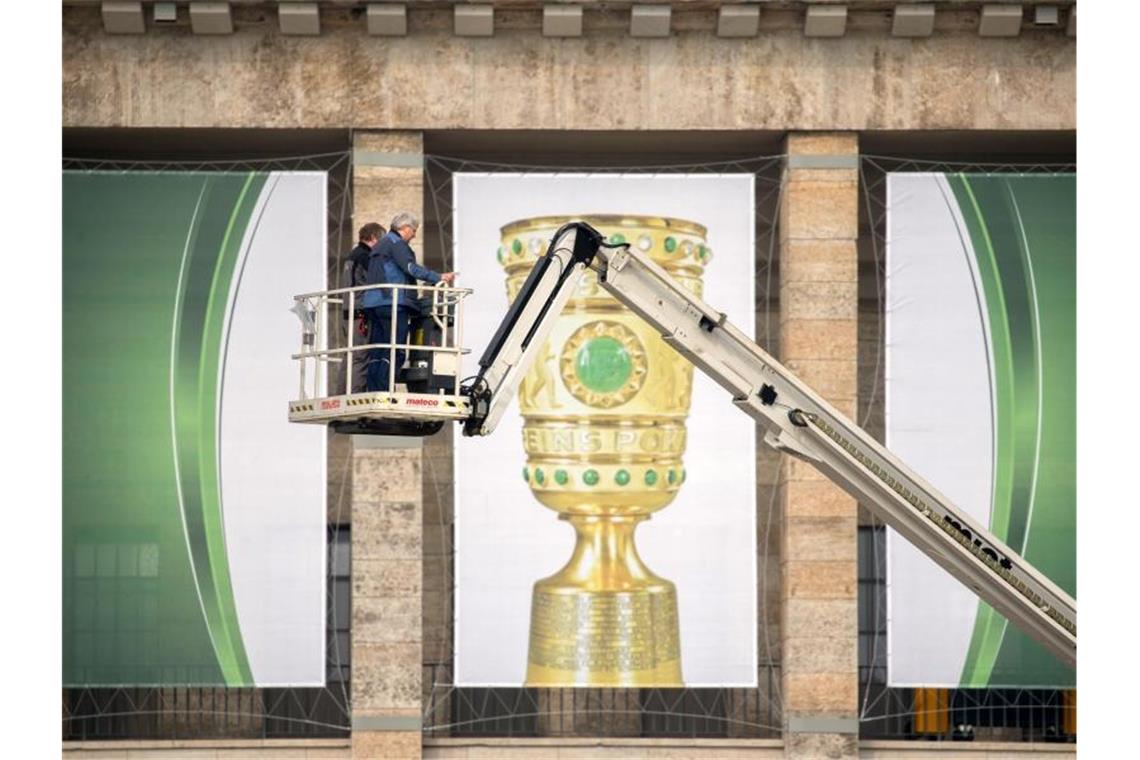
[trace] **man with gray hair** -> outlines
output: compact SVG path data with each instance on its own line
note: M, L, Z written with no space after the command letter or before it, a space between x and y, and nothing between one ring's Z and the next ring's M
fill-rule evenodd
M367 284L414 285L418 280L434 284L442 281L450 285L454 281L455 272L437 273L418 264L414 253L409 244L418 231L419 222L411 212L399 212L393 217L389 230L372 249L367 270ZM398 295L393 296L393 289L365 290L362 302L369 325L369 343L407 345L411 321L420 311L411 289L398 289ZM389 391L390 349L373 349L368 368L366 387L368 391ZM405 349L396 349L394 359L397 373L404 363ZM393 297L397 306L393 310Z

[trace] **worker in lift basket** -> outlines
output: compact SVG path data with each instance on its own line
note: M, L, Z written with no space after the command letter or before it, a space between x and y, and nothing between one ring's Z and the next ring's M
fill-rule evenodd
M400 285L414 285L418 280L434 284L442 281L450 285L454 282L455 272L438 273L419 265L409 243L415 238L419 224L415 216L407 211L395 214L389 229L373 248L368 262L367 285L395 284ZM394 289L381 288L365 291L362 302L369 325L369 343L407 345L411 320L421 312L412 289L399 289L394 297ZM366 386L368 391L389 391L390 352L388 348L372 349L367 373ZM394 359L397 373L402 366L406 351L397 348ZM392 304L395 296L397 305L394 323Z

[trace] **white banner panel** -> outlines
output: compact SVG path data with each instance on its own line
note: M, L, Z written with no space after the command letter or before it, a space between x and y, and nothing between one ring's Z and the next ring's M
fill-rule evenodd
M736 411L725 391L695 371L683 461L687 474L674 501L637 529L636 542L642 559L654 573L676 584L684 684L694 686L753 686L757 678L755 476L755 434L752 420ZM552 216L572 218L603 214L680 218L707 226L707 243L714 253L704 270L704 298L748 334L754 325L753 175L628 175L456 174L454 189L455 267L461 272L458 283L477 292L467 306L464 344L482 350L506 311L505 274L495 252L504 244L502 227L518 220ZM456 523L455 684L518 686L527 673L528 633L532 587L536 581L558 571L570 558L574 531L537 500L521 474L527 460L521 440L523 423L515 403L493 436L483 439L457 439L455 462ZM547 391L536 385L530 392L539 399ZM554 359L554 382L561 382Z
M221 491L230 570L239 625L254 682L259 686L324 685L326 646L326 434L323 428L289 423L282 411L287 400L296 397L297 365L290 357L297 349L298 319L290 310L292 294L314 291L324 281L326 256L327 178L323 172L271 173L265 184L247 230L232 285L225 358L221 372L220 449Z
M893 174L888 177L888 221L885 326L886 356L886 445L977 522L989 526L993 463L989 358L985 310L979 307L975 256L952 193L941 175ZM888 672L891 686L958 685L971 637L978 597L892 530L887 530Z

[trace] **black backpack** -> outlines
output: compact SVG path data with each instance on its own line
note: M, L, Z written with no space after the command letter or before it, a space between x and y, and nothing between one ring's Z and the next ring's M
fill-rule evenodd
M367 284L367 273L368 259L370 251L361 243L353 249L344 261L340 275L341 288L359 287ZM355 293L356 312L362 311L359 303L364 291ZM357 255L360 248L364 248L363 255ZM344 300L346 305L344 309L347 315L347 296Z
M367 256L360 257L354 256L356 250L355 248L345 260L342 268L341 279L341 287L345 288L362 286L367 284Z

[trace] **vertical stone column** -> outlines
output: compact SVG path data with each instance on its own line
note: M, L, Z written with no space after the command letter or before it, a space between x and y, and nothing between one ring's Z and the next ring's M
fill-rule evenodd
M454 504L453 461L454 443L459 434L457 425L447 425L443 430L423 440L423 494L424 504L423 527L423 605L422 609L423 643L423 697L425 728L449 722L451 687L454 680L453 664L454 524Z
M354 758L421 758L423 517L422 444L419 438L353 437L352 520L352 753ZM422 218L423 168L421 132L358 133L354 138L353 175L353 230L372 220L387 226L395 212L407 209Z
M397 211L410 211L423 220L424 163L423 154L423 133L414 131L355 132L353 146L353 233L365 223L375 221L387 227ZM418 240L412 244L419 253L422 249Z
M803 461L785 457L781 475L783 526L781 546L782 594L782 689L786 756L798 758L856 758L858 752L857 588L857 502ZM782 362L844 414L853 416L857 394L857 323L858 143L857 134L789 134L780 219L780 342Z

